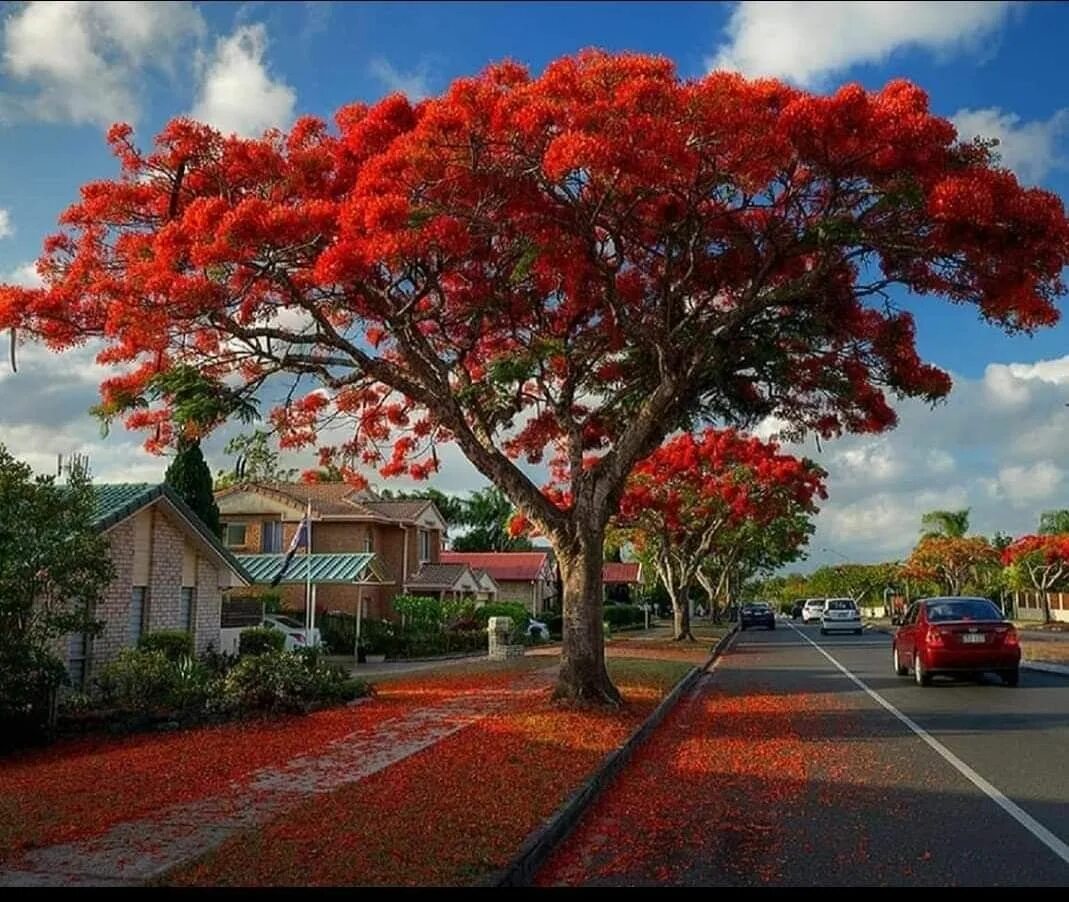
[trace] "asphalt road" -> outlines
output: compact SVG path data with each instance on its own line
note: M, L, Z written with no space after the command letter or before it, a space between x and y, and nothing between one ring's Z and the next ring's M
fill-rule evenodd
M561 861L585 861L583 879L557 865L554 882L619 885L671 883L679 885L896 886L1069 886L1069 678L1022 670L1020 686L1011 690L990 676L981 683L938 680L926 689L891 673L889 635L878 633L821 637L817 626L801 627L781 621L775 631L747 630L683 705L675 727L678 749L703 750L705 775L695 783L693 765L684 777L686 814L674 824L667 815L657 828L674 832L674 839L656 847L617 840L623 851L609 853L603 837L623 822L642 832L640 813L654 773L673 780L674 749L659 747L660 771L636 757L611 792L594 807L561 853ZM747 747L758 763L745 763Z

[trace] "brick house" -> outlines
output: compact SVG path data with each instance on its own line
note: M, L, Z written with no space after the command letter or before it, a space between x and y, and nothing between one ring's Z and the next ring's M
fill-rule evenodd
M633 601L635 591L642 581L641 563L637 562L605 562L603 566L603 587L605 599L610 601L625 602Z
M316 610L355 612L358 598L363 598L365 615L374 618L393 617L391 599L398 594L417 594L417 576L424 565L438 564L447 524L430 500L386 500L369 490L357 490L345 484L243 483L215 493L224 525L224 543L236 555L285 553L310 501L312 510L312 553L370 553L375 555L376 584L359 586L335 584L316 587ZM280 586L286 609L304 610L304 587L296 585Z
M192 633L197 653L219 646L221 600L223 591L248 584L247 574L209 529L167 484L94 484L96 499L94 525L106 535L117 574L93 614L105 624L101 633L90 640L83 634L68 635L61 650L74 685L79 686L98 668L114 658L122 648L135 646L143 633L161 629L183 629Z
M498 587L492 577L484 570L474 569L465 563L438 563L425 565L409 582L409 591L414 595L436 596L443 600L468 598L478 602L493 602L497 600Z
M521 602L534 617L549 609L559 607L557 571L551 555L547 549L527 552L442 552L440 558L442 564L466 564L474 570L484 570L498 586L497 602Z

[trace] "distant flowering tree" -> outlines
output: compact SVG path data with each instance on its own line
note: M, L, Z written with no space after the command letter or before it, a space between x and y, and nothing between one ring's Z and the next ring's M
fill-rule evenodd
M815 514L814 498L826 497L823 484L824 472L812 462L779 453L777 445L728 430L707 429L698 434L685 433L670 440L636 466L628 481L614 527L655 570L673 605L675 639L691 639L688 598L705 562L719 550L723 554L734 548L746 524L758 530L799 510Z
M1069 580L1069 534L1042 534L1024 536L1017 539L1002 552L1002 562L1010 569L1010 583L1018 587L1028 585L1039 593L1044 612L1045 621L1050 623L1051 617L1048 592L1063 587Z
M933 582L949 595L961 595L968 584L987 583L989 571L996 569L999 562L998 552L985 537L958 537L934 535L920 540L903 567L902 574L906 579Z
M384 476L429 477L437 468L436 446L450 441L550 539L563 577L564 627L558 696L617 702L604 662L601 574L605 533L632 469L674 431L707 422L744 426L775 414L793 435L885 431L897 422L887 394L935 401L949 392L949 376L918 358L911 315L892 306L891 286L974 306L984 319L1011 332L1054 324L1061 272L1069 261L1069 223L1055 194L1022 187L982 143L959 143L952 123L930 113L925 92L902 80L872 93L855 84L821 97L778 82L719 71L682 81L667 58L591 51L553 61L538 78L514 63L495 65L414 106L400 95L339 110L334 127L305 116L289 130L244 140L182 118L167 124L148 153L135 146L129 125L115 125L108 134L123 173L85 186L37 261L43 288L0 287L0 327L43 338L56 349L102 338L101 360L127 369L102 385L103 396L139 397L155 374L184 364L248 397L287 376L291 391L270 417L284 447L319 446L321 467L334 461L354 485L372 464ZM536 462L557 455L568 469L567 505L558 506L516 462ZM172 410L167 398L131 411L126 426L149 429L154 448L173 441Z

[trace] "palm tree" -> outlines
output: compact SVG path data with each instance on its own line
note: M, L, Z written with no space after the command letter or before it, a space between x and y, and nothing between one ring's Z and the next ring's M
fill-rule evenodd
M533 545L526 537L512 537L508 531L508 524L516 510L505 494L494 485L482 490L473 492L462 502L463 506L458 519L459 525L469 526L469 531L455 539L451 545L455 551L487 551L492 552L529 550Z
M1040 516L1038 533L1044 535L1050 535L1065 534L1069 533L1069 510L1063 509L1044 511Z
M967 534L969 526L969 518L970 508L960 510L951 511L945 510L935 510L924 514L921 519L922 525L922 539L936 537L962 538Z

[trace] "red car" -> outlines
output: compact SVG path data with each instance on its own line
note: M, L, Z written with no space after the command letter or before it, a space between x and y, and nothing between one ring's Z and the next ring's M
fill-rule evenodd
M1021 652L1017 632L994 603L984 598L938 597L919 600L911 605L902 618L892 644L893 666L896 675L905 676L912 665L917 685L928 686L936 674L975 674L994 671L1007 686L1018 686Z

